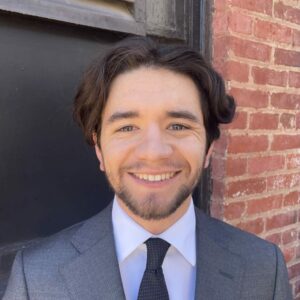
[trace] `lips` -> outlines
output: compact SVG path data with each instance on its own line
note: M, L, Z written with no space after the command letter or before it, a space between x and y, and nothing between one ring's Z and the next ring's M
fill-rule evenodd
M133 176L139 179L151 182L157 182L167 180L173 178L176 174L176 172L165 172L167 173L156 174L138 173L132 173Z

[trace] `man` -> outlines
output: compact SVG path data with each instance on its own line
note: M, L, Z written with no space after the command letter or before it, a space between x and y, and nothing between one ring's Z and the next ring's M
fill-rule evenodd
M250 234L207 216L193 206L191 193L197 184L203 169L208 166L215 140L219 137L219 123L230 123L234 115L235 107L233 98L226 95L223 80L197 52L182 46L160 46L146 38L129 38L117 45L99 62L95 62L85 74L75 100L74 117L82 128L89 144L94 145L100 165L115 193L115 197L111 205L94 217L48 238L37 246L23 251L17 255L4 299L182 299L232 300L237 299L291 299L291 295L284 260L278 247Z

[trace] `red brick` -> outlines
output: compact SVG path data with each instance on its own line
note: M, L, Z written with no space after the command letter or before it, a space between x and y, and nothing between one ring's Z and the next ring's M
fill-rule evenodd
M247 153L263 151L267 150L268 146L268 137L265 135L250 136L246 135L241 135L237 136L229 136L228 152L231 153Z
M271 230L277 228L279 228L293 224L295 224L297 221L297 215L295 211L289 211L291 212L287 212L271 216L272 217L267 218L266 223L266 230Z
M287 85L288 73L285 71L277 71L265 68L253 67L252 72L253 79L255 83L260 84L266 85L266 84L278 86L285 86Z
M298 191L294 191L292 192L291 192L284 197L284 206L294 206L298 204L300 204L300 192Z
M300 258L300 245L298 245L296 251L296 258ZM299 232L299 234L300 234L300 233Z
M295 149L300 148L300 141L299 134L295 134L297 135L277 135L273 136L273 140L271 144L271 150L278 150Z
M296 251L295 246L291 246L291 247L284 248L283 251L284 258L286 263L288 263L292 261L295 257L295 253Z
M235 37L231 37L230 40L230 47L236 56L243 57L260 61L267 62L270 60L271 48L272 47L263 44L246 40L240 39Z
M268 93L256 90L251 90L235 88L231 88L230 92L234 97L239 107L263 108L267 107L268 105ZM300 106L300 100L299 102L299 108Z
M257 199L253 199L248 201L247 212L247 214L253 215L252 214L260 213L272 210L273 209L278 209L282 207L282 195L274 195L268 197Z
M245 9L262 13L269 15L273 14L272 13L272 9L273 1L271 0L263 0L265 1L257 0L228 0L228 3L233 4L231 5L236 6Z
M266 240L276 244L279 245L281 244L281 233L276 233L269 235L265 237Z
M223 132L218 140L215 141L214 148L214 152L221 155L225 155L225 154L227 150L228 141L228 137L226 133L223 130Z
M272 176L267 178L267 190L270 191L281 189L287 189L292 188L300 184L300 174L294 173L296 174L285 174Z
M291 43L293 38L293 33L291 28L267 21L257 20L255 24L254 31L254 35L265 40L266 40L285 43Z
M278 128L278 124L279 118L278 114L266 113L252 113L250 116L249 129L270 129L268 130L276 129Z
M300 170L300 153L298 154L288 154L287 157L286 162L287 160L287 167L288 169L299 168Z
M289 74L289 86L291 87L300 88L300 72L294 72L290 71Z
M293 23L300 24L300 9L295 8L290 6L285 5L281 2L277 2L279 3L275 3L274 8L274 12L276 17L281 18L285 20L289 21Z
M227 195L234 198L254 194L261 193L265 191L266 189L266 179L264 178L250 178L252 179L241 180L229 183L228 186L227 191Z
M228 54L227 43L228 38L225 36L214 36L213 39L213 64L216 69L221 73L222 73L225 71L224 67L225 63L225 59L226 61Z
M252 17L246 15L241 13L240 11L233 11L235 12L231 12L228 17L228 23L229 29L235 32L240 33L247 34L251 34L252 30L252 24L253 22Z
M295 282L294 285L295 286L294 293L296 296L299 292L300 294L300 280L299 280Z
M226 80L232 80L240 82L248 82L249 78L249 67L247 64L243 64L238 62L232 61L226 61L224 65L224 70L221 70L221 72Z
M299 276L300 272L300 262L298 263L297 263L293 265L288 268L289 279L295 278L295 277Z
M247 159L239 158L227 158L226 163L226 175L231 177L235 176L239 176L244 174L246 173L247 163Z
M284 113L280 116L280 123L284 129L292 129L296 127L296 116L294 114Z
M300 30L293 30L293 45L296 46L300 46Z
M219 1L214 1L213 3L214 9L218 11L221 10L225 10L227 6L227 0L217 0Z
M300 112L296 114L296 129L300 129Z
M247 125L248 113L243 111L237 111L235 114L234 118L232 122L232 123L222 125L222 128L229 129L246 129Z
M271 97L271 103L273 107L282 109L286 109L295 110L300 109L300 96L295 94L278 93L274 93Z
M282 65L297 67L300 67L300 52L298 51L294 51L276 48L275 51L274 58L275 56L275 64Z
M224 205L222 203L215 201L211 201L210 212L211 210L211 215L214 217L222 220L223 218L223 213Z
M225 173L225 162L224 158L218 157L213 157L212 162L211 160L212 178L215 179L224 179Z
M223 181L215 180L214 180L212 184L212 188L213 192L212 192L214 200L215 199L223 199L225 192L225 185Z
M242 201L240 202L225 204L224 209L224 217L228 220L236 219L241 217L245 210L245 203L246 202Z
M264 229L264 220L261 218L257 218L254 220L250 220L241 222L236 225L238 227L243 230L256 234L261 234Z
M283 244L288 244L296 241L297 239L297 230L294 228L292 229L287 230L282 233L282 240Z
M286 263L288 263L294 259L295 255L295 248L294 246L292 247L284 248L283 251L284 258Z
M247 127L248 113L243 111L237 111L234 118L233 122L231 124L230 128L233 129L245 129Z
M285 160L284 156L280 155L274 155L274 156L254 157L248 159L248 173L254 175L262 173L276 170L284 168Z
M212 27L215 35L225 34L227 32L228 28L227 22L228 18L226 12L222 11L216 11L214 14L213 18L213 22Z

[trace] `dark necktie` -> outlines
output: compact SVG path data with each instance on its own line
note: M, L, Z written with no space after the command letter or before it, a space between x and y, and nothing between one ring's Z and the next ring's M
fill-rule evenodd
M159 238L149 238L145 243L147 247L147 262L145 271L142 279L141 284L139 289L138 300L169 300L168 292L165 281L162 268L162 264L165 257L167 251L170 245L169 243Z

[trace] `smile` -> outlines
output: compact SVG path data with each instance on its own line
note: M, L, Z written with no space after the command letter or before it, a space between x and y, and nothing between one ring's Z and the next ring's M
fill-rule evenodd
M173 178L176 174L176 172L167 172L169 173L155 174L144 174L138 173L140 174L134 173L132 173L132 175L138 178L146 181L155 182L167 180Z

